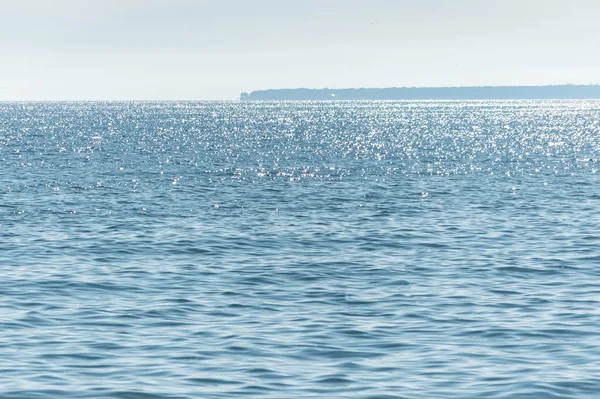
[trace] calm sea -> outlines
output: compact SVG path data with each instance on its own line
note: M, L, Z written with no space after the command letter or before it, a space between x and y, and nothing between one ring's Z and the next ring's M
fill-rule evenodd
M370 399L415 398L595 398L600 396L600 101L451 101L447 102L312 102L0 103L0 398L347 398Z

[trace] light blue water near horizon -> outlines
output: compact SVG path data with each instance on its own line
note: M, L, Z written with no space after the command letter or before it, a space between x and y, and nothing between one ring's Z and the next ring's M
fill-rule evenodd
M600 173L600 101L409 101L403 102L245 102L0 103L0 398L234 398L594 398L600 393Z

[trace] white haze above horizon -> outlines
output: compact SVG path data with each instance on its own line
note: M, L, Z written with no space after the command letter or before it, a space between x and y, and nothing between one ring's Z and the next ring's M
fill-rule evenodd
M238 98L240 92L272 88L324 88L415 86L578 84L600 83L600 0L511 0L495 1L473 0L165 0L0 0L0 100L225 100Z

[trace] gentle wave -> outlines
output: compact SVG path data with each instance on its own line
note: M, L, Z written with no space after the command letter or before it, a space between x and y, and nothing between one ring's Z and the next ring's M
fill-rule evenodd
M450 101L446 102L66 103L0 103L0 291L3 299L0 326L0 398L226 398L235 397L472 398L595 398L600 382L597 373L600 291L594 281L598 277L600 210L600 101Z

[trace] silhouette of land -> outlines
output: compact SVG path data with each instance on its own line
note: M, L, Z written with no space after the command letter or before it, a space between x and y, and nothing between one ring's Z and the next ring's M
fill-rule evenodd
M512 86L448 87L416 87L382 88L332 89L305 89L307 88L261 90L241 94L240 100L244 101L279 100L464 100L509 99L600 99L600 85L568 85L530 86Z

